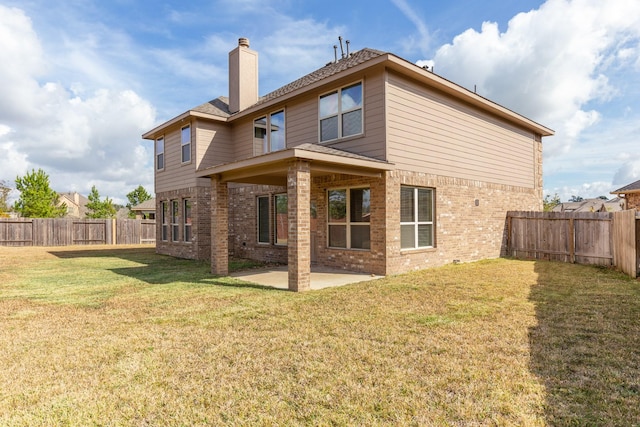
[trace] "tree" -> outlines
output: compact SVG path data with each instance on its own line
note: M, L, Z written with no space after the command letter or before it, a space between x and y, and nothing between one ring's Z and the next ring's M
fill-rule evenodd
M128 213L129 218L135 218L135 213L131 211L131 208L136 206L148 200L152 199L152 197L145 189L141 184L135 189L126 195L129 202L126 206L129 210L129 215Z
M88 197L89 201L85 207L89 210L86 214L87 217L97 219L114 218L116 214L116 210L113 204L112 200L107 197L106 196L104 201L101 201L99 193L95 185L91 188L91 192Z
M14 205L14 210L19 213L22 217L37 218L54 218L64 216L67 212L67 207L64 203L58 206L59 200L59 195L51 189L48 176L41 168L36 171L32 169L31 173L27 173L24 177L17 177L15 181L16 189L20 192L20 196Z
M549 195L549 194L544 197L543 202L543 209L545 212L549 212L553 210L553 208L561 203L559 195L556 193L553 197Z
M572 195L569 200L569 202L580 202L584 201L583 197L574 195Z
M8 204L8 197L11 191L11 189L6 182L2 180L0 183L0 217L8 217L8 214L11 209Z

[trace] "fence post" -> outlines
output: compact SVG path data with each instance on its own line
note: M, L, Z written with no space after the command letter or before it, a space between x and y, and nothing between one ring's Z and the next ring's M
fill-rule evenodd
M573 217L572 217L570 218L569 219L569 259L571 263L575 263L576 259L575 256L575 222Z
M114 245L118 243L117 240L117 220L114 218L111 219L112 225L112 241Z

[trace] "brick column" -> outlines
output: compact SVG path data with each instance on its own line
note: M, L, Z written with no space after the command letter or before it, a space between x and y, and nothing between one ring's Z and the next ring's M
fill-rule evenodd
M301 160L295 160L290 163L288 170L287 184L288 204L288 289L294 291L310 290L310 190L311 184L309 163Z
M228 190L227 183L220 181L219 177L211 177L211 273L217 275L228 275Z

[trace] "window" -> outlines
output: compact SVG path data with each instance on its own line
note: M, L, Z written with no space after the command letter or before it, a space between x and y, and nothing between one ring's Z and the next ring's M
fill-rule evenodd
M171 203L171 215L172 237L173 242L179 241L179 225L178 221L179 213L179 204L177 200L173 200L169 203Z
M285 116L284 109L266 116L254 120L254 140L257 146L261 147L262 153L266 153L281 150L286 148L285 131Z
M182 159L182 163L187 163L191 161L191 130L190 125L188 125L181 128L181 143Z
M183 202L183 206L184 228L184 232L183 237L185 242L191 242L192 235L191 231L192 227L192 210L191 203L190 199L185 199Z
M270 243L269 224L269 196L257 196L258 220L258 243Z
M355 84L321 96L319 102L319 111L320 141L323 142L359 134L363 132L362 115L362 81Z
M156 140L156 170L160 170L164 169L164 139L165 138L161 137L157 139Z
M353 188L351 189L328 190L328 243L329 247L339 248L362 249L370 249L370 188Z
M433 226L434 212L433 189L414 187L402 187L401 188L401 249L422 248L434 247L434 230Z
M275 229L274 244L279 245L286 245L288 241L288 198L286 194L274 195L275 215Z
M168 230L169 226L168 219L168 203L166 202L162 202L161 205L162 228L162 240L164 241L168 241Z

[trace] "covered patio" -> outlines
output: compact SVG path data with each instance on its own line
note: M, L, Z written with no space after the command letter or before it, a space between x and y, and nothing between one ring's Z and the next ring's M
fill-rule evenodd
M311 266L310 275L310 290L318 290L333 287L337 287L360 282L378 279L384 276L333 269L325 267L321 267ZM231 273L230 276L266 287L271 287L279 289L289 289L288 282L288 266L279 266L270 268L248 270Z
M229 240L229 194L227 184L231 182L240 183L276 185L287 188L287 211L288 225L286 281L288 290L301 291L313 289L311 265L310 208L312 177L335 174L382 178L386 171L393 170L393 165L387 162L316 144L303 144L295 147L205 169L197 172L197 177L209 177L211 181L211 270L213 274L228 275ZM342 272L345 276L352 277L346 272Z

